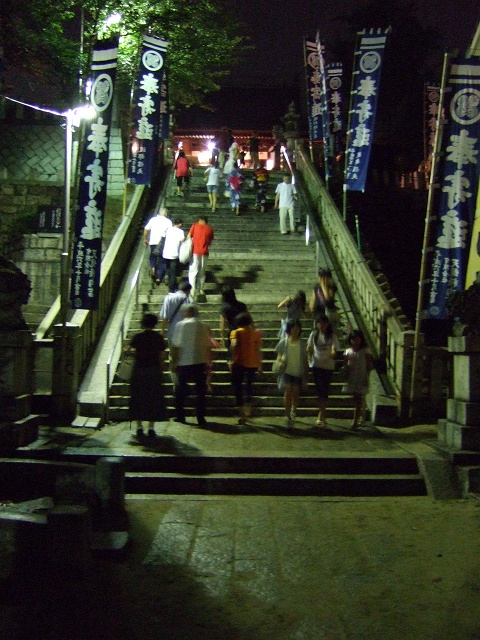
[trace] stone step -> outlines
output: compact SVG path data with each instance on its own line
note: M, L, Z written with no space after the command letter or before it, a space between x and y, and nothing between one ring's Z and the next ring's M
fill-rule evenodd
M279 403L283 411L283 396L278 390L276 379L269 383L255 384L255 395L253 403L255 408L278 408ZM213 381L214 393L207 402L212 414L215 415L215 409L222 409L231 407L235 408L235 399L231 384L227 381L220 383ZM112 385L110 399L111 406L124 406L128 404L129 393L128 384L119 382ZM297 414L309 416L312 408L316 409L317 403L313 385L310 385L308 389L302 394ZM341 394L341 384L333 384L329 402L331 406L347 408L352 406L352 398L346 394ZM164 385L166 403L169 408L173 408L173 385L169 382ZM193 400L189 403L193 406Z
M125 479L125 491L131 494L234 495L311 496L414 496L426 495L425 482L419 474L384 474L375 476L359 474L295 474L281 475L260 473L238 475L222 473L210 473L206 475L163 473L127 472Z
M275 402L273 396L270 400L271 404L260 405L255 403L253 422L256 417L262 418L283 419L285 415L282 397ZM234 404L233 396L224 406L218 406L213 407L207 403L207 415L218 419L236 417L238 416L238 411ZM327 420L342 420L351 421L353 418L353 406L350 402L349 406L330 405L327 409ZM128 401L129 397L123 397L124 404L117 406L111 402L109 410L109 419L111 423L116 423L129 421ZM297 410L298 419L306 422L313 427L317 416L317 411L312 399L312 407L299 407ZM192 399L190 398L185 405L186 416L188 420L195 420L195 410L192 404ZM172 398L172 404L166 406L172 415L174 414L173 402ZM256 402L264 399L256 397Z

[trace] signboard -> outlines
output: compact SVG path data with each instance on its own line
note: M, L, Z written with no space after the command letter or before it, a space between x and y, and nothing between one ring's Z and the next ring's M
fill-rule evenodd
M61 207L49 207L39 206L37 212L37 233L46 235L59 234L63 234L63 227L64 209Z

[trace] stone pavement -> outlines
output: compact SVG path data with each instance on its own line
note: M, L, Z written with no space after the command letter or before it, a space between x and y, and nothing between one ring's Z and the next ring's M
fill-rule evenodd
M54 575L28 567L21 573L9 575L8 545L0 545L0 639L8 640L384 640L480 640L480 535L480 502L474 498L438 500L431 496L390 498L128 495L126 505L130 526L131 546L123 556L96 556L88 575L82 578ZM206 430L170 423L158 426L159 443L170 437L188 454L193 448L207 454L225 452L226 442L234 455L254 455L256 447L281 455L321 452L361 454L407 451L426 460L435 460L434 440L437 426L421 425L395 430L369 427L353 434L335 421L330 436L311 436L309 423L297 425L300 434L282 434L280 424L258 419L255 427L241 434L232 420ZM100 430L42 429L40 447L59 446L83 450L106 450L117 455L159 455L132 438L127 423L107 426Z
M434 501L430 497L358 499L163 496L127 500L132 540L131 551L123 558L97 557L86 579L77 579L31 570L0 582L0 637L4 640L396 640L476 640L480 637L480 535L480 501L471 500ZM1 551L0 577L5 576L5 550Z
M140 472L148 470L163 472L163 481L145 485L131 477L126 487L135 485L134 493L253 493L248 489L218 490L214 482L222 482L214 472L223 472L228 485L231 478L249 474L257 474L262 486L255 484L255 475L250 478L254 494L323 495L388 495L418 495L419 481L413 476L378 476L374 474L412 474L408 459L415 459L429 495L434 498L445 499L460 497L459 485L451 464L435 449L437 425L417 425L400 429L368 426L352 432L348 420L330 419L328 429L319 429L313 425L315 418L298 418L291 433L285 429L283 417L253 417L248 425L239 425L234 417L211 417L207 428L198 428L191 417L187 426L173 421L156 424L156 437L136 440L135 426L125 422L107 425L100 429L72 427L41 427L39 439L27 447L18 449L15 458L54 458L87 462L89 457L108 456L124 456L127 470ZM273 489L277 470L279 474L294 473L298 487ZM167 484L168 472L177 470L180 478L194 482L195 477L202 485L194 488L170 478ZM345 488L338 488L330 481L334 478ZM302 474L320 474L317 478ZM379 489L384 477L385 489ZM240 466L235 463L235 459L242 459ZM144 479L148 473L139 473ZM359 478L358 489L354 479Z
M327 430L314 427L315 417L296 419L295 428L290 432L286 430L284 418L274 417L264 417L252 418L248 425L238 425L236 417L208 417L208 428L199 429L194 418L186 418L190 424L184 425L172 421L155 424L157 437L153 440L146 439L140 443L135 439L135 424L124 422L109 424L98 430L86 427L42 427L37 441L21 451L30 451L53 448L60 448L72 454L86 452L93 454L154 456L160 454L190 455L197 452L201 455L258 456L267 453L271 455L312 455L326 453L332 454L346 452L359 455L374 452L379 453L406 450L414 454L418 451L434 455L434 450L431 445L435 442L437 425L422 425L401 429L393 429L368 426L352 432L349 427L351 421L342 419L331 419Z

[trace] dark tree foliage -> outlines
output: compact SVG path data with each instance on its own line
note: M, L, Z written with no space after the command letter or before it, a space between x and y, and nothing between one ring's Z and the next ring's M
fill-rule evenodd
M46 84L54 77L61 80L65 99L71 100L77 88L79 69L87 70L94 43L98 37L106 37L116 30L121 34L117 80L128 95L138 67L141 38L146 33L166 39L169 43L168 56L168 69L171 98L174 105L204 105L206 95L219 89L221 80L228 75L246 46L241 30L224 0L85 0L81 3L73 0L3 0L0 19L0 44L4 50L4 65L6 69L16 69L29 75L33 83ZM113 14L121 14L121 21L111 28L105 26L106 19ZM83 55L80 55L80 28L83 23Z
M77 44L63 34L74 16L71 10L72 0L56 0L52 2L45 0L2 0L0 11L0 45L3 50L3 65L8 80L2 88L8 93L14 92L20 98L13 85L19 74L27 77L30 84L52 82L52 77L65 96L69 90L69 86L76 75L79 64L79 52Z

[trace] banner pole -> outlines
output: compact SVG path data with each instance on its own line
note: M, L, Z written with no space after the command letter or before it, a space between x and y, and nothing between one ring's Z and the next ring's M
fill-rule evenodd
M430 177L426 212L422 253L418 286L413 347L412 370L411 374L410 395L410 417L413 417L416 394L417 369L419 368L419 352L422 316L423 312L427 264L427 257L430 250L430 241L434 192L438 185L436 184L439 155L441 147L444 124L444 119L442 115L444 102L447 71L451 56L449 53L445 53L442 74L435 140Z
M468 58L479 53L480 53L480 20L477 25L476 31L471 44L468 50L467 51L466 57Z

